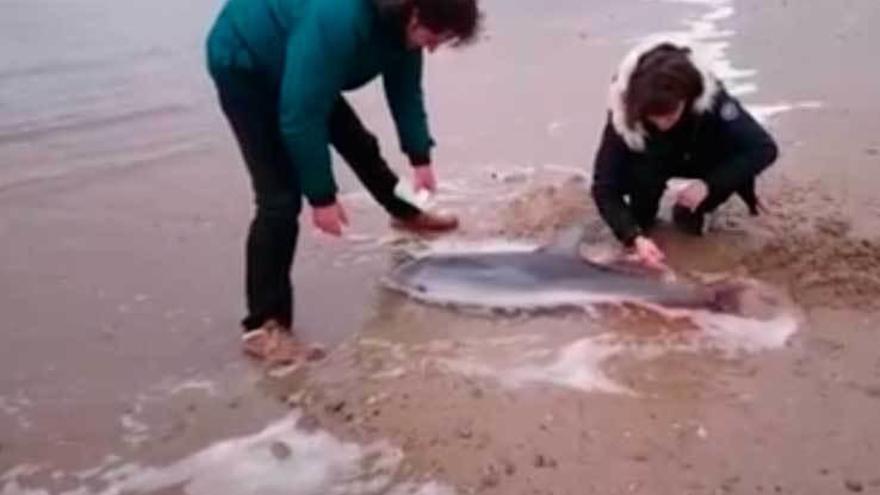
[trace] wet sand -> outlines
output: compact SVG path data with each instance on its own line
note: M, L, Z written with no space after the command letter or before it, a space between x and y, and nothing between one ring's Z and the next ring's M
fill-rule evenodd
M202 137L204 146L172 153L148 153L117 167L112 153L71 173L56 166L66 153L87 157L89 142L70 152L61 133L6 144L0 204L0 306L5 328L0 354L0 494L82 493L478 493L697 493L880 493L876 413L880 388L877 336L880 266L871 170L876 163L877 73L870 65L871 23L880 10L867 0L831 4L742 1L670 3L636 2L622 6L596 1L550 8L486 4L492 19L487 41L461 53L442 53L430 59L428 87L445 187L441 204L467 215L459 240L503 236L543 241L576 218L587 218L592 243L608 243L577 175L587 170L601 124L605 86L616 62L633 40L650 32L683 30L722 43L729 73L750 104L765 111L785 153L760 187L773 214L752 220L735 204L718 216L712 236L695 241L666 231L660 237L681 274L735 273L760 279L788 293L801 312L797 332L778 341L745 329L719 340L635 306L534 317L478 318L417 304L381 290L376 281L394 261L396 248L417 243L388 230L385 218L338 166L355 226L343 242L305 233L296 268L298 320L303 336L332 346L331 356L319 364L274 378L238 355L242 240L249 214L246 178L201 73L187 68L184 101L194 102L185 131ZM356 97L357 106L382 135L389 156L396 147L376 88ZM180 121L163 114L169 135L180 135ZM195 61L194 37L181 41Z

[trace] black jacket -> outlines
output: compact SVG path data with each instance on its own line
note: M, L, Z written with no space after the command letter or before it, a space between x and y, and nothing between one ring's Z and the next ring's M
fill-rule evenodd
M640 56L650 50L650 46L633 51L625 60L611 88L609 116L595 160L592 194L601 215L620 241L629 245L642 231L631 209L632 195L647 194L651 184L665 185L665 181L673 177L700 178L706 182L711 196L727 196L752 183L753 178L775 161L778 151L773 139L765 130L696 58L691 58L704 78L704 93L691 103L680 121L670 130L662 133L645 124L632 128L625 124L623 98L631 74ZM743 195L747 203L755 203L755 198ZM755 204L748 204L753 211Z

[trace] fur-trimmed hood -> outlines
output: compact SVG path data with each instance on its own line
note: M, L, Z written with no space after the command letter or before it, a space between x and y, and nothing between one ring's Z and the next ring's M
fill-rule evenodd
M690 51L689 58L702 77L703 85L703 93L693 102L692 111L696 114L704 114L712 109L717 95L721 90L721 84L711 70L707 59L701 55L699 48L692 43L686 43L666 37L661 38L652 38L638 45L627 54L621 63L615 75L609 90L609 108L611 121L615 131L625 142L632 151L644 151L647 132L641 123L636 123L634 128L627 124L625 105L625 95L635 71L642 56L663 44L669 44L679 48L686 48Z

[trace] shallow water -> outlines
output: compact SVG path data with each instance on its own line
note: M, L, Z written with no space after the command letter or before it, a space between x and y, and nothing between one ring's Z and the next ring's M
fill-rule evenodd
M201 491L222 482L245 494L258 492L233 467L250 466L276 488L281 467L293 467L311 491L343 490L373 471L361 454L401 476L374 478L405 493L445 493L443 480L408 478L408 460L428 454L472 461L475 450L403 449L405 425L443 432L452 427L433 422L456 394L442 387L462 379L504 399L481 408L463 402L457 412L491 419L501 410L521 432L539 408L582 415L587 396L590 428L612 431L642 422L641 431L661 444L657 452L679 452L687 432L723 439L724 452L685 448L713 479L728 476L717 459L730 459L745 477L754 476L764 485L802 479L805 460L788 460L794 437L835 475L871 479L872 393L876 375L868 312L810 313L808 328L793 336L790 319L760 329L740 320L702 321L708 331L663 326L657 316L631 309L618 313L493 321L420 307L382 292L376 283L392 264L393 247L419 243L386 230L384 217L342 168L337 168L354 224L342 243L306 232L295 274L304 336L331 344L347 341L365 355L362 361L318 369L317 378L340 381L348 389L404 390L424 401L393 412L373 442L355 443L329 432L341 427L327 423L312 437L294 428L275 390L264 388L262 373L238 357L235 325L241 302L241 243L250 205L244 174L201 62L201 40L219 2L149 3L73 0L62 2L7 0L0 2L0 176L4 334L0 407L2 494L104 493L115 488ZM872 105L852 106L874 87L866 76L844 89L822 78L800 77L801 59L778 57L828 30L792 29L777 37L782 9L748 1L612 2L594 0L535 3L488 1L488 40L461 52L442 51L429 60L427 92L438 142L439 205L465 215L465 230L449 244L505 234L526 235L555 215L542 215L565 194L537 195L509 213L504 208L536 185L565 183L572 175L586 175L603 118L606 85L619 58L632 43L651 33L668 30L710 42L714 58L756 114L766 116L790 154L781 166L798 173L840 162L847 173L835 179L845 192L865 187L865 163L839 150L876 147L865 131L854 134L848 114L868 130ZM797 245L762 251L755 264L793 268L802 284L795 287L815 306L871 293L871 277L839 294L822 271L840 259L835 243L846 231L794 238ZM677 258L716 269L729 261L743 232L737 226L702 244L679 240L668 247ZM381 135L385 151L405 174L379 91L374 86L353 97L365 120ZM809 186L801 203L779 193L791 224L808 225L817 211L840 217L830 202L814 202L823 187ZM587 449L601 453L605 466L589 480L606 488L625 478L614 475L630 438L621 435ZM659 423L638 415L654 400L667 404L679 428L671 441ZM871 276L876 270L855 240L844 253L846 273ZM861 6L862 18L849 21L858 50L877 8ZM834 74L866 70L858 58L837 57ZM587 468L572 463L546 483L560 482ZM657 463L649 465L679 481L693 476ZM283 440L292 453L280 464L270 448ZM293 454L318 443L317 464ZM764 435L754 448L737 424ZM495 442L512 451L515 447L499 432ZM463 467L446 474L464 485ZM802 8L793 13L825 27ZM559 394L565 400L543 402L541 396ZM774 475L766 458L783 463ZM512 408L505 396L526 397ZM568 431L551 446L566 446ZM854 194L841 197L862 208Z

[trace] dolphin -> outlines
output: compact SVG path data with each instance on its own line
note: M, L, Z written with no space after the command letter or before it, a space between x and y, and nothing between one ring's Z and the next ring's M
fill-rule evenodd
M566 233L554 245L488 250L482 249L429 252L412 258L395 267L384 279L385 287L422 302L462 308L508 311L536 311L569 308L585 308L595 304L628 302L672 308L704 309L715 312L735 312L739 306L738 300L744 284L727 281L706 284L618 269L611 265L587 260L576 250L582 236L576 228Z

